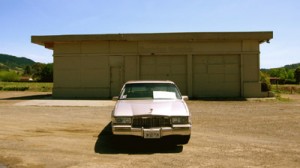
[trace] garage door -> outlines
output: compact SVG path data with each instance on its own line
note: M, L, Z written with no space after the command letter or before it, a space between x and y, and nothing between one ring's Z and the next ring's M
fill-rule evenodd
M208 56L193 56L193 97L240 97L241 93L240 82L240 55L220 55L222 56L214 55L210 55Z
M141 56L140 59L140 79L145 80L171 80L175 82L179 88L182 93L186 95L187 93L187 79L186 56Z

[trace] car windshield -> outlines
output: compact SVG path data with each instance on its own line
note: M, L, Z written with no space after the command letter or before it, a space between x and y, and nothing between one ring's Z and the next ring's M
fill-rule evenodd
M175 85L171 83L133 83L129 84L126 84L124 88L123 88L121 92L120 99L181 99L180 93Z

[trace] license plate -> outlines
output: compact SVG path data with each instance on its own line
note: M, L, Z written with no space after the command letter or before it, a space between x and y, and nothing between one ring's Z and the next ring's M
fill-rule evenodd
M157 129L154 130L152 129L150 130L144 130L144 138L147 139L156 139L160 138L160 130L159 129L155 130Z

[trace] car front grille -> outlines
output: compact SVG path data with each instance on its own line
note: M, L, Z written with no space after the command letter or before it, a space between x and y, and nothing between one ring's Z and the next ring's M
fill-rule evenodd
M133 118L132 128L145 128L162 127L169 127L171 126L171 122L169 117L136 117L138 118Z

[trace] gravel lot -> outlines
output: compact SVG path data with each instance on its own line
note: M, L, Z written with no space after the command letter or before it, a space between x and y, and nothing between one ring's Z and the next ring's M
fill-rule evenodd
M137 139L126 139L130 141L119 139L114 139L109 128L110 118L110 113L113 107L113 102L109 101L104 102L93 100L87 102L80 100L73 100L74 106L68 101L64 107L64 100L60 100L58 104L45 104L45 102L58 102L50 99L48 93L28 92L0 92L0 168L7 167L68 167L72 168L83 167L129 167L133 168L150 167L270 167L300 167L300 95L287 95L290 99L278 100L269 100L261 99L244 101L240 100L216 101L187 101L193 117L192 137L189 144L181 146L168 146L167 142L153 141L144 142Z

